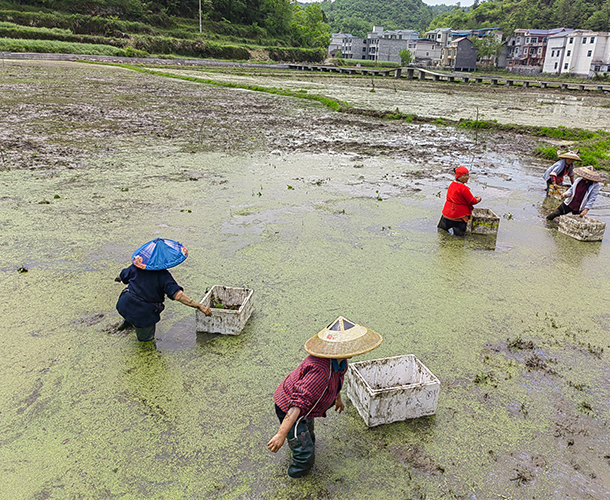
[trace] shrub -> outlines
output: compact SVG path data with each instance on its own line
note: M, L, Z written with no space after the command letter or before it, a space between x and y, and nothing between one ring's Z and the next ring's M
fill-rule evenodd
M548 160L556 161L557 159L557 152L554 148L550 147L544 147L540 146L540 147L535 148L534 153L538 156L542 157Z

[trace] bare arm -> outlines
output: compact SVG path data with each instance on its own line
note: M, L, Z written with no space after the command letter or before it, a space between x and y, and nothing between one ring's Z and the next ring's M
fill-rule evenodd
M199 303L191 299L185 294L180 290L175 294L174 299L188 306L198 309L209 317L212 314L210 308L206 307Z
M345 405L342 400L341 395L342 394L338 393L337 396L335 403L335 411L337 411L340 413L342 413L345 409Z
M267 444L268 449L274 453L278 451L282 446L290 430L294 424L297 420L301 412L301 409L297 407L291 407L288 411L277 433Z

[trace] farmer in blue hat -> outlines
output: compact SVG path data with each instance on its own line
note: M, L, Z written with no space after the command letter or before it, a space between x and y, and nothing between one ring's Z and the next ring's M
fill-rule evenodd
M117 310L124 320L118 329L123 330L134 326L139 341L144 342L154 340L156 325L160 320L160 314L164 307L164 300L165 296L189 306L196 308L207 315L211 315L210 309L191 299L186 295L167 269L176 266L185 260L188 254L186 247L175 241L162 238L158 238L147 243L135 251L132 257L132 265L122 270L119 276L114 280L128 285L121 294L116 305Z

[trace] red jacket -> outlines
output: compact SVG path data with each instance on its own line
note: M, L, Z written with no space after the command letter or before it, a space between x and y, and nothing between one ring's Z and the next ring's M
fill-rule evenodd
M472 194L467 186L461 182L453 181L450 186L447 193L447 200L442 211L442 215L447 218L453 220L457 220L471 215L473 206L479 202L477 200Z

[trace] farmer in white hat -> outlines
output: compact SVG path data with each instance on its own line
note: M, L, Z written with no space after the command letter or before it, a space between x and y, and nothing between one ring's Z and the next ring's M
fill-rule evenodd
M347 367L347 359L374 349L381 344L382 338L378 333L340 317L333 323L306 342L305 349L310 355L290 374L283 380L274 393L275 410L280 422L279 430L267 444L268 449L275 453L281 448L287 438L293 456L287 474L294 479L307 475L314 464L315 452L314 417L326 417L326 412L334 405L336 411L342 412L345 407L340 394Z
M552 220L559 216L570 213L577 214L584 218L594 203L601 188L600 183L602 179L599 173L595 170L593 166L575 168L574 172L580 176L562 196L565 200L556 210L547 216L547 220Z
M560 186L563 184L563 180L566 175L570 178L571 183L574 184L574 161L582 161L577 152L569 151L558 155L559 160L546 170L543 176L547 183L546 191L548 192L551 185L555 186Z

